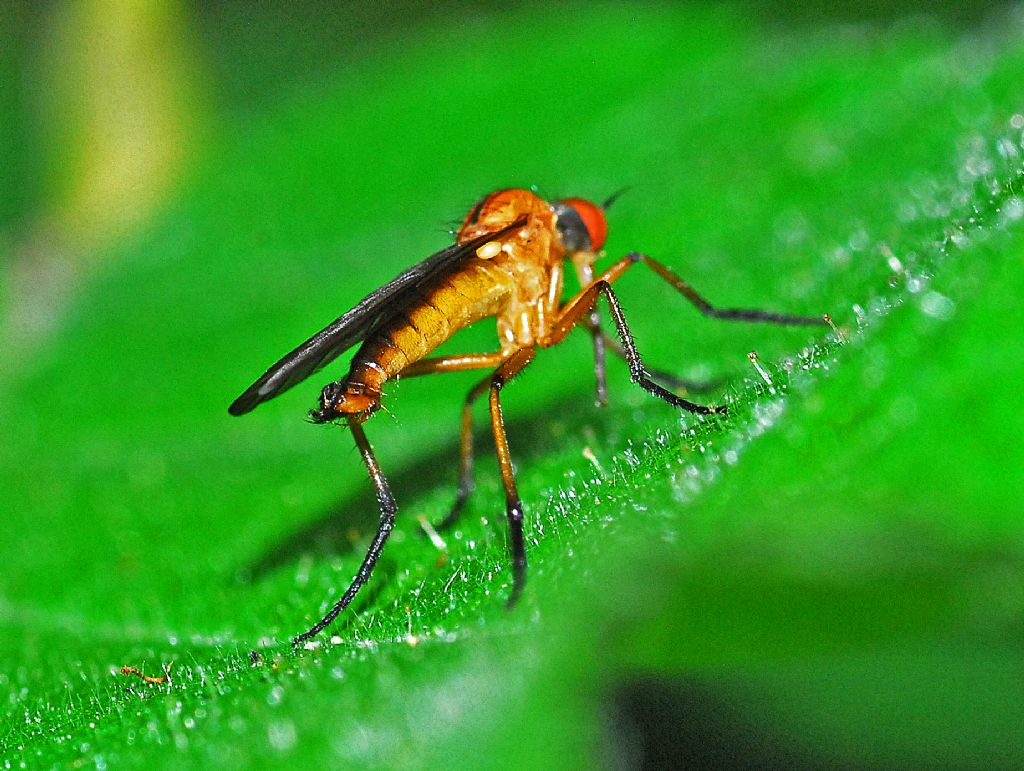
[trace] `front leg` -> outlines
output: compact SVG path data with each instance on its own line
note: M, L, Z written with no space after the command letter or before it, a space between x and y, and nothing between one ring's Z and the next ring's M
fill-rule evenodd
M694 403L680 397L651 380L643 365L617 298L610 285L636 262L630 255L617 261L593 283L584 289L566 304L547 337L540 343L541 347L551 347L561 342L581 319L592 310L599 296L603 294L609 305L613 321L616 327L632 380L650 393L674 406L699 414L726 414L727 408L723 406L707 406Z
M825 316L812 317L786 314L758 309L723 309L714 307L692 288L689 284L663 264L643 254L634 252L621 259L645 264L659 276L672 286L706 316L722 319L769 323L781 325L823 325L828 323Z

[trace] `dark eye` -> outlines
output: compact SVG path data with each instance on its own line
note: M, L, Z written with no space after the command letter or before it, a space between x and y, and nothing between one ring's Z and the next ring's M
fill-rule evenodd
M607 222L602 207L580 198L569 198L557 201L553 204L557 219L557 226L563 241L563 245L569 251L599 251L604 245L607 235Z

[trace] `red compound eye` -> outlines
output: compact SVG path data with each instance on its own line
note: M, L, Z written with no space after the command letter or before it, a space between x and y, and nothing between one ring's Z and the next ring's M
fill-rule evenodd
M587 200L576 198L563 199L560 203L572 208L578 215L585 227L589 238L591 251L597 252L602 248L606 240L608 227L603 208Z

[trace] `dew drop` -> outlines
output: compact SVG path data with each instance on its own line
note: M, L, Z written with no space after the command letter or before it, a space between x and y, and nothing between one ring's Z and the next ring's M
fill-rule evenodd
M934 291L930 291L923 295L920 302L920 306L923 313L931 317L943 320L947 320L953 316L956 307L955 302L946 296Z
M291 720L272 721L268 727L268 740L272 748L278 751L288 751L295 745L297 738L297 732L294 724Z

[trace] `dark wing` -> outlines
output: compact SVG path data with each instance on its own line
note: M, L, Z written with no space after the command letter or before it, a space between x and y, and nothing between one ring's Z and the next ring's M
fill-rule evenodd
M325 366L355 344L363 340L390 316L388 311L435 277L456 269L466 260L475 254L477 248L524 225L527 219L521 218L513 224L496 232L484 235L463 244L455 244L412 266L387 284L362 299L357 305L275 363L231 404L228 411L233 415L242 415L297 384Z

